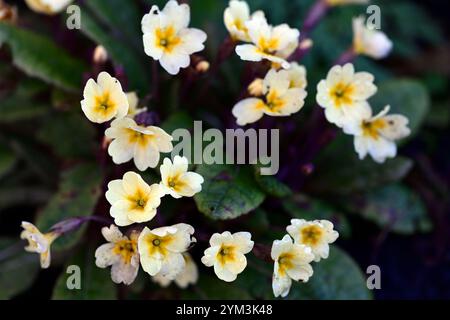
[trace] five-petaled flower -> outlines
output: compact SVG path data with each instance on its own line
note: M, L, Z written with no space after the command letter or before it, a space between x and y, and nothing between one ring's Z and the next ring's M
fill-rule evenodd
M157 209L161 202L161 198L163 194L159 184L153 184L150 186L145 182L139 174L132 172L126 172L122 179L113 180L108 183L108 189L105 195L107 200L111 204L110 215L115 219L115 223L119 226L126 226L135 223L140 223L150 221L156 215Z
M294 52L298 45L300 32L296 29L291 28L286 24L282 24L274 27L268 24L263 14L258 14L244 24L246 28L252 44L244 44L236 46L236 52L242 60L259 62L265 59L270 61L277 66L280 65L287 70L290 66L286 59Z
M123 92L122 87L119 81L106 72L102 72L98 75L97 82L92 79L89 79L85 86L83 94L84 98L81 102L81 106L84 113L89 120L96 123L101 123L109 121L115 117L122 118L126 116L128 112L129 106L128 100L126 94Z
M196 241L192 236L194 232L194 228L188 224L180 223L172 226L162 227L150 230L146 226L142 231L138 240L138 247L142 268L152 276L159 275L168 279L173 280L186 267L186 262L183 256L192 243Z
M278 71L271 69L264 78L262 91L263 97L253 97L242 100L235 105L232 110L232 114L236 117L238 125L244 125L258 121L264 114L272 116L287 116L297 112L303 107L305 98L307 94L303 88L296 87L292 87L291 77L295 71L283 70Z
M114 225L110 225L110 227L103 227L101 231L108 243L102 245L95 250L96 265L101 268L112 266L111 271L111 278L114 283L123 283L127 285L133 283L137 275L139 268L139 254L137 248L137 240L139 235L137 231L132 231L130 237L124 236L118 228Z
M314 258L311 248L305 245L297 243L294 243L289 235L285 235L281 240L274 240L271 251L271 257L274 261L274 271L272 281L272 287L275 297L279 296L284 297L288 295L293 280L307 282L314 272L310 264Z
M197 173L188 171L188 158L177 156L174 157L173 163L169 158L165 158L162 165L160 166L161 180L161 186L165 194L170 194L173 198L191 197L202 190L201 185L204 181L203 177Z
M207 37L206 33L198 29L188 27L190 20L190 7L186 4L179 4L173 0L169 0L161 12L155 4L151 9L150 12L143 17L142 22L143 41L146 54L159 61L162 67L169 73L173 75L178 74L180 68L185 68L189 66L190 62L190 55L196 52L202 51L204 48L203 42L205 42Z
M314 261L318 262L319 260L328 258L329 252L329 244L334 242L338 237L339 235L337 231L333 230L333 225L330 221L324 220L307 221L303 219L291 219L291 225L287 226L287 231L292 237L296 243L305 245L311 248L312 252L314 255Z
M251 15L249 7L246 1L235 0L231 0L228 7L224 10L224 23L228 31L233 39L243 41L250 42L251 40L248 33L248 30L245 23L255 17L264 17L264 13L261 11L257 11Z
M203 264L209 267L213 266L215 273L219 279L228 282L234 281L241 272L243 272L247 265L247 260L245 256L248 253L253 249L254 243L251 239L251 234L248 232L239 232L232 234L226 231L221 234L217 233L213 234L210 239L210 247L204 251L204 255L201 260Z
M65 9L68 5L74 1L75 0L25 0L25 1L29 8L38 13L46 14L49 15L53 15L59 13Z
M24 221L21 225L24 230L20 234L21 239L26 239L28 242L28 246L25 247L25 250L29 252L34 252L40 254L40 262L41 268L45 269L49 267L51 260L50 247L53 242L60 234L55 232L51 232L43 234L39 231L37 227L30 223Z
M337 65L330 69L326 79L320 81L317 87L317 94L316 99L319 105L325 109L325 115L328 121L335 124L339 127L343 127L346 123L360 119L362 115L366 115L370 113L370 106L366 100L377 92L377 87L373 84L374 76L367 72L359 72L355 73L353 65L349 63L343 66Z
M158 165L160 158L160 152L167 153L173 150L172 141L172 137L159 127L153 126L144 126L138 125L132 118L126 117L125 118L117 119L112 122L110 127L105 132L105 136L112 140L108 148L108 152L112 157L114 163L119 164L127 162L133 159L136 166L141 172L149 168L153 168Z
M408 126L409 119L404 116L397 114L387 115L391 107L387 106L377 115L372 117L372 111L368 114L364 115L359 121L347 123L344 127L345 133L354 135L354 147L358 154L360 159L364 159L369 153L375 161L382 164L386 159L395 157L397 153L397 147L395 141L407 137L410 133Z
M365 25L365 20L363 16L361 16L353 19L353 48L355 53L365 55L375 59L380 59L384 58L391 52L393 45L392 41L381 31L373 30L369 28Z
M198 270L197 266L192 257L188 252L183 253L183 257L185 261L185 266L183 270L172 280L171 279L160 274L156 274L152 279L153 281L157 283L163 287L168 287L173 280L179 288L186 289L190 284L195 284L198 280Z

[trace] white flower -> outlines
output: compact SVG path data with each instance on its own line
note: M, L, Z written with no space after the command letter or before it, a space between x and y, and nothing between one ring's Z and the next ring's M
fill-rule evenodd
M353 40L353 45L354 51L358 54L363 54L375 59L381 59L386 57L391 51L393 46L392 42L383 32L369 29L365 24L365 20L362 16L353 19L353 31L354 35Z
M43 234L39 231L37 227L30 223L24 221L21 225L24 230L21 233L20 238L28 240L28 246L24 247L26 251L40 254L40 260L41 268L45 269L49 267L51 260L50 247L53 242L59 235L59 234L55 232L51 232Z
M73 2L73 0L25 0L25 1L29 8L38 13L42 13L44 14L51 15L56 14L64 10L69 4Z
M177 275L173 281L181 288L183 289L187 288L190 284L195 284L198 280L198 270L197 266L188 252L183 253L183 257L185 261L185 266L183 270ZM172 281L171 279L160 274L156 274L152 279L153 281L157 283L163 287L169 286Z
M370 107L367 100L376 93L377 87L373 84L374 76L367 72L359 72L355 73L353 65L349 63L343 66L336 65L332 67L328 74L326 79L320 81L317 87L317 94L316 99L318 104L325 109L325 115L328 121L335 124L339 127L343 127L346 123L359 120L362 115L366 115L370 113Z
M253 249L254 243L251 239L251 234L248 232L239 232L232 234L226 231L221 234L217 233L213 234L210 239L210 247L204 251L204 255L201 260L203 264L209 267L214 266L214 271L218 278L227 282L233 282L237 277L237 275L243 272L247 265L247 260L245 256L248 253Z
M206 33L198 29L188 27L190 20L190 7L186 4L179 5L175 0L169 0L162 11L155 5L151 8L150 12L143 17L142 22L143 40L145 53L154 59L159 60L162 67L169 73L173 75L177 74L181 68L185 68L189 66L190 62L190 55L196 52L202 51L204 48L203 42L205 42L207 37Z
M108 148L108 152L112 157L114 163L119 164L127 162L133 159L136 166L140 171L145 171L148 167L153 168L158 165L160 157L160 152L167 153L173 150L172 142L172 137L159 127L153 126L143 126L137 125L133 119L126 117L125 118L117 119L112 122L110 127L105 132L105 136L112 140Z
M128 101L129 105L128 116L130 117L134 117L134 116L147 110L147 108L146 107L138 108L138 104L139 100L137 95L136 92L128 92L126 94Z
M291 83L290 72L285 70L278 71L271 69L264 78L262 92L265 97L259 98L247 98L237 103L232 110L232 114L236 117L238 125L244 125L258 121L264 114L272 116L288 116L299 111L303 107L305 98L307 94L304 89L295 87L291 88Z
M84 89L84 100L81 101L81 106L84 113L89 120L96 123L102 123L113 119L114 117L121 118L127 115L129 106L127 96L123 91L120 83L116 78L112 77L106 72L101 72L98 76L96 83L93 79L89 79Z
M306 69L304 66L300 65L296 62L292 62L290 68L286 70L281 70L281 72L285 72L287 75L289 82L289 88L295 88L306 89L307 85L307 81L306 76L307 74Z
M324 259L328 258L329 252L329 244L334 242L338 237L339 235L337 231L333 230L333 225L330 221L324 220L307 221L302 219L291 219L291 225L287 226L287 231L295 241L295 243L302 244L310 247L314 256L314 261L318 262L321 258Z
M145 182L139 174L132 172L128 172L124 174L123 179L113 180L108 183L108 189L105 195L107 200L111 204L110 215L115 219L115 223L119 226L126 226L135 223L140 223L150 221L155 216L163 194L159 184L153 184L150 186Z
M369 0L326 0L327 4L331 6L345 5L350 4L367 4L371 1Z
M228 7L224 10L224 22L226 27L230 34L233 39L247 42L251 40L248 34L248 31L245 23L255 17L264 17L264 12L260 11L255 12L251 17L250 14L250 10L248 5L246 1L231 0Z
M298 47L299 30L290 28L286 23L275 27L269 25L263 15L257 15L245 23L252 44L237 45L236 52L242 60L261 62L264 59L268 60L286 69L290 67L290 64L285 60Z
M145 226L138 239L138 249L140 254L141 264L144 270L152 276L159 275L170 280L174 279L185 268L186 264L183 254L188 249L192 242L196 239L191 237L194 232L194 228L187 224L181 223L171 226L158 228L151 230Z
M313 260L314 256L310 248L302 244L294 243L293 242L289 235L285 235L282 240L275 240L273 243L271 253L271 258L275 261L274 266L274 271L272 281L272 286L275 297L279 296L284 297L288 295L293 280L307 282L314 272L310 264Z
M165 194L170 194L173 198L190 197L202 190L201 185L204 181L203 177L197 173L188 171L188 159L185 157L181 157L177 155L174 158L173 164L169 158L165 158L162 165L160 166L161 180L161 186Z
M137 275L139 268L139 254L137 248L137 241L139 234L135 231L132 232L129 238L123 235L115 225L110 225L110 227L103 227L101 231L103 236L109 242L98 247L95 253L96 265L101 268L112 266L111 271L111 277L114 283L123 283L127 285L133 283Z
M396 140L404 138L410 134L410 130L408 126L409 121L405 116L396 114L392 115L387 115L391 107L387 106L377 115L372 118L372 111L356 122L347 124L344 128L345 133L354 135L354 145L360 159L364 159L367 154L370 154L375 161L382 164L386 159L395 157L397 152Z

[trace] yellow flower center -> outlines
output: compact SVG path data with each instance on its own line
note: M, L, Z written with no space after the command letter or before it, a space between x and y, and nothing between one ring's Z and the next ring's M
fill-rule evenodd
M386 125L386 121L382 119L377 119L377 120L370 122L363 122L361 126L363 131L363 135L366 136L370 137L376 140L379 138L379 130L384 128Z
M330 93L335 106L335 107L339 108L343 105L351 105L353 101L352 97L354 93L355 89L353 85L340 82L335 85L332 89Z
M148 248L149 255L154 255L157 253L162 254L160 255L165 256L168 254L167 245L171 243L174 239L172 235L167 235L162 237L152 234L148 234L146 238L146 241Z
M278 95L277 91L273 89L271 89L265 98L266 101L264 106L271 112L280 112L280 110L284 107L285 103L284 99L280 98Z
M137 251L137 242L133 240L119 240L115 245L113 249L113 253L117 255L120 255L122 259L126 264L130 263L133 256Z
M95 100L95 104L94 109L97 113L101 113L104 117L107 117L111 115L111 113L115 112L116 108L116 104L111 100L109 92L105 92L101 95L96 97Z
M306 227L301 230L302 243L306 245L313 246L317 245L320 241L322 237L323 233L323 231L320 227L315 225L311 225Z
M185 183L180 177L180 175L175 175L177 176L172 176L168 178L167 183L168 187L177 192L181 190L185 185Z
M217 259L222 266L228 262L231 262L235 260L235 252L236 248L234 246L228 245L222 245L217 254Z
M142 147L146 147L151 140L153 140L154 136L152 135L142 133L133 129L127 129L128 139L129 142L133 144L138 144Z
M181 39L176 33L174 27L171 25L163 29L158 27L155 31L156 39L156 46L160 48L165 52L167 53L171 53L175 47L179 45L181 43Z
M294 257L291 253L285 253L281 255L280 255L278 259L279 273L282 277L283 276L285 275L287 270L291 269L293 267L293 263L292 261Z
M262 53L267 54L271 54L277 50L279 44L279 40L275 38L273 38L267 39L263 37L260 37L258 41L258 48Z
M128 197L128 199L130 202L130 209L133 210L139 210L141 211L145 209L146 205L149 200L149 196L142 189L138 188L135 193L135 194Z

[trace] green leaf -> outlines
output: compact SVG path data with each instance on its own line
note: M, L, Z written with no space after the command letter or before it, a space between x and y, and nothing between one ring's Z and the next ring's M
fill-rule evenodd
M112 300L116 298L116 285L112 282L109 268L105 269L98 268L95 263L95 252L94 248L81 248L77 254L67 263L54 288L52 299L57 300ZM81 288L71 290L67 288L67 282L72 283L70 277L74 273L66 273L67 268L72 265L80 267L81 275Z
M411 130L410 138L417 134L428 113L430 104L430 99L426 87L417 81L409 79L395 79L384 82L379 86L377 94L370 100L371 104L376 110L380 110L387 105L391 106L390 114L401 114L405 116L409 119L409 126Z
M23 205L25 203L30 206L35 205L41 205L46 203L53 193L39 185L35 186L30 185L28 182L26 186L12 186L8 183L5 183L5 186L0 187L0 210L6 208Z
M4 42L8 44L12 51L13 61L16 66L27 74L38 78L65 89L74 91L79 90L82 82L82 76L85 66L82 62L72 57L64 50L55 45L53 41L45 36L4 23L0 22L0 43Z
M331 206L319 200L314 199L310 199L304 195L300 194L295 194L292 198L286 199L281 203L283 207L293 218L309 220L320 220L324 219L330 221L334 224L336 229L342 237L349 237L351 232L350 225L347 219L343 213L338 211Z
M282 197L286 197L292 194L292 190L286 185L280 181L274 176L268 175L261 175L260 171L261 165L254 165L254 171L255 179L261 189L265 191L269 195L282 198Z
M40 269L39 260L39 256L36 254L28 253L23 250L23 243L14 239L4 238L0 238L0 300L8 299L13 297L25 290L32 285Z
M420 197L410 189L405 186L398 184L392 184L365 194L356 195L344 202L347 206L349 210L375 223L382 228L387 228L391 231L402 234L412 234L417 231L424 232L430 231L431 227L431 223L427 215L426 208Z
M36 103L29 99L30 98L21 97L14 95L4 100L0 106L0 112L1 116L0 121L2 123L13 123L13 122L26 120L37 117L43 115L49 111L51 105L40 102Z
M257 208L263 202L265 195L255 181L251 167L245 166L217 165L202 165L198 167L197 172L203 176L205 180L201 192L195 195L195 200L198 210L205 214L213 219L223 220L236 218Z
M37 227L44 232L48 230L55 224L67 218L78 216L88 216L93 214L93 211L101 193L102 175L97 166L93 164L80 164L63 172L61 176L59 189L39 215L36 222ZM62 250L67 249L75 245L85 230L84 226L76 231L61 237L53 244L52 249L57 250Z
M288 299L317 300L317 299L326 300L367 300L373 298L366 285L366 280L358 265L346 253L335 246L330 247L330 254L328 258L317 263L313 263L314 273L307 283L294 283L288 296Z
M6 174L11 171L16 162L16 158L14 154L10 149L3 145L0 145L0 178L4 176Z
M170 134L175 130L181 128L187 129L191 129L193 126L193 118L188 113L182 112L174 112L176 113L172 113L161 125L161 128Z

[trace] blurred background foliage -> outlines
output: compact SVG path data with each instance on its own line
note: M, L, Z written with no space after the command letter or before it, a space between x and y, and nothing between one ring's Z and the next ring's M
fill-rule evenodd
M250 230L257 242L269 245L274 239L282 237L291 218L332 220L341 235L337 245L333 245L330 258L314 265L314 277L306 284L294 284L289 299L450 298L448 193L449 171L449 48L446 14L450 8L445 1L373 0L381 7L383 31L394 41L394 50L389 58L379 63L360 56L355 62L357 69L374 73L379 91L371 102L377 111L389 103L395 112L409 117L413 135L402 143L398 157L379 166L370 159L358 161L350 137L340 134L314 159L312 175L305 176L295 159L289 159L289 150L302 147L302 141L307 135L309 115L314 105L316 83L325 76L332 63L350 46L352 37L351 18L365 13L365 6L346 6L333 9L311 35L315 46L301 62L308 70L308 95L306 107L293 117L296 128L290 128L284 118L275 123L281 130L281 170L277 177L260 176L255 167L219 165L201 165L196 168L206 179L203 192L192 199L177 201L165 199L152 226L186 221L196 228L199 238L217 231ZM58 240L53 247L52 269L39 271L37 255L25 254L18 239L21 220L33 221L44 231L60 220L73 216L108 215L108 206L103 196L106 183L128 169L134 169L131 165L114 166L101 148L104 127L94 126L84 118L79 106L85 81L100 70L92 62L92 54L98 43L105 47L111 59L103 68L116 75L128 91L135 90L152 111L158 112L162 127L168 131L182 127L191 129L193 120L204 120L204 126L223 128L232 127L231 109L242 91L243 62L234 54L221 66L215 77L200 76L190 85L187 73L171 78L161 70L157 96L152 81L152 60L143 53L140 26L141 18L153 4L164 5L165 1L90 0L77 2L82 8L82 30L65 29L66 13L51 17L37 15L19 2L19 23L15 26L0 22L0 298L52 297L57 299L172 298L247 298L270 299L272 264L250 257L249 266L232 284L222 282L198 262L205 247L198 245L192 252L202 273L198 284L183 292L174 285L164 289L153 283L143 271L131 287L116 286L110 281L109 270L96 268L93 252L100 242L99 225L94 223ZM222 17L227 1L209 0L190 0L192 25L208 32L206 50L200 54L213 63L220 45L227 35ZM263 9L272 24L287 22L292 27L300 28L312 0L249 0L251 10ZM65 265L82 265L84 290L71 292L65 288ZM365 270L370 263L380 265L382 272L382 290L368 292L365 282ZM299 139L292 140L292 131L297 128L304 129ZM147 181L158 180L153 171L145 174ZM304 179L300 188L293 179Z

